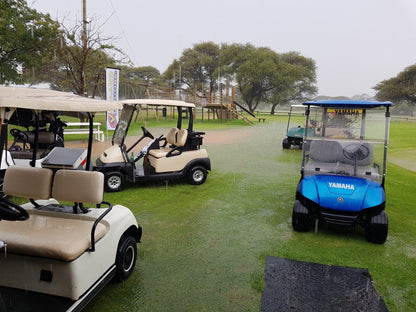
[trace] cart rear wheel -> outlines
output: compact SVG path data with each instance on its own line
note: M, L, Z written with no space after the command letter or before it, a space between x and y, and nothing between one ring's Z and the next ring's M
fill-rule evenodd
M188 172L187 177L189 184L195 185L199 185L203 184L206 180L207 176L207 172L205 168L201 166L193 166Z
M115 278L119 281L124 281L128 279L132 273L134 269L137 257L137 243L134 237L130 235L126 236L123 236L120 240L119 246L117 251L116 262L116 274Z
M105 190L108 192L114 192L121 191L123 183L123 179L121 174L116 172L117 173L109 173L105 175Z
M299 200L296 200L294 206L292 216L292 225L293 229L299 232L305 232L309 231L312 227L313 223L313 219L311 215L309 213L308 209L301 204Z
M367 241L378 244L382 244L386 242L388 231L388 219L387 214L384 209L380 214L370 217L367 221L366 227L365 230L365 234Z

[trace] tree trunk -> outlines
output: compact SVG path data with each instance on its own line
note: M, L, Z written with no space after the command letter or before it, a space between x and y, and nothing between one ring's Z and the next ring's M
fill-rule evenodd
M271 110L270 114L273 115L275 114L275 109L278 104L272 104Z

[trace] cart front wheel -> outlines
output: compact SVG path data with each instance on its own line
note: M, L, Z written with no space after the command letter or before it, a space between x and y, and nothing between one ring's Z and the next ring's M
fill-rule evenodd
M387 214L384 209L380 214L368 218L365 230L365 235L368 242L379 244L384 244L387 238L388 230L388 219Z
M122 175L119 173L110 173L105 175L105 190L108 192L114 192L121 191L123 183Z
M309 231L312 227L313 223L313 219L311 215L309 213L308 209L301 204L299 200L296 200L294 206L292 216L292 226L295 231L301 232L305 232Z
M120 240L119 246L117 251L116 262L116 274L115 278L119 281L124 281L128 279L132 273L134 269L137 257L137 243L134 237L130 235L126 235L128 236L123 236Z

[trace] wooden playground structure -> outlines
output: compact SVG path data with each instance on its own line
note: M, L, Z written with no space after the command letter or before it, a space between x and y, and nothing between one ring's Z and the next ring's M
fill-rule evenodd
M202 120L218 119L222 122L226 122L233 119L240 119L252 126L253 122L247 116L242 114L243 111L255 118L256 116L237 103L235 99L235 87L229 88L227 87L224 92L207 93L196 89L191 93L181 90L173 90L172 88L144 85L140 85L145 87L145 97L151 99L162 99L181 100L195 104L195 106L199 109L194 111L194 114L199 114ZM162 109L153 107L146 106L139 109L138 116L145 124L145 118L148 119L151 114L158 120L160 113L164 117L168 117L169 114L173 119L175 112L173 108L166 108ZM137 98L137 97L132 86L130 93L130 98ZM202 86L200 90L204 90Z

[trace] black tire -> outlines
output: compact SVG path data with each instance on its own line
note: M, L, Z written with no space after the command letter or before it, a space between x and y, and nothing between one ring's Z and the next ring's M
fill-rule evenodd
M105 191L110 192L117 192L122 190L123 186L123 178L121 174L117 172L112 172L114 173L109 173L105 174L105 182L104 187L105 185Z
M121 237L119 244L116 257L116 272L115 279L120 282L127 280L130 276L134 270L136 262L137 256L137 243L134 237L130 235L126 235Z
M384 244L387 238L388 232L388 219L387 214L384 209L380 214L373 216L369 217L366 224L365 231L365 235L368 242L379 244Z
M282 141L282 145L283 149L289 149L291 146L291 144L287 138L286 138Z
M309 213L308 209L301 204L298 200L296 200L293 208L292 219L292 226L295 231L302 232L306 232L310 230L312 228L313 224L313 219L311 215Z
M206 181L207 177L207 170L202 166L194 166L188 171L187 176L188 183L192 185L200 185L204 183Z
M7 196L8 195L4 194L3 189L3 179L0 179L0 198L6 198Z

